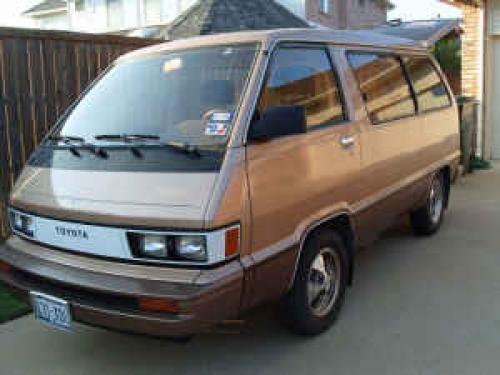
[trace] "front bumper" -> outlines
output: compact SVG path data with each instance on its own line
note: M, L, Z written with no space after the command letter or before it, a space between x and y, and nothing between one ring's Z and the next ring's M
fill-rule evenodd
M161 266L140 265L93 258L47 248L13 236L0 251L0 260L13 267L9 272L0 271L0 279L27 299L29 291L37 291L63 299L70 303L73 320L93 325L127 332L170 337L190 335L204 330L223 320L236 318L239 314L243 279L243 270L240 262L236 260L215 269L199 270L172 268ZM148 312L140 310L137 302L140 297L167 299L178 303L180 310L178 314L168 313Z

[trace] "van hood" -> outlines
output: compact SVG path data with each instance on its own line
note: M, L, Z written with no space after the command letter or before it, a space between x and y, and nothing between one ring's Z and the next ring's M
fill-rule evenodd
M71 170L27 166L24 170L17 182L10 199L11 206L31 213L63 220L109 225L131 226L135 227L200 229L204 229L204 217L219 173L166 173Z

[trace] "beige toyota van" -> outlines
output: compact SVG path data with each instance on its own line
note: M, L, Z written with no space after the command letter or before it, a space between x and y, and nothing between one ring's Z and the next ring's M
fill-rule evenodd
M356 250L372 241L398 218L408 213L416 235L431 235L439 229L447 207L451 181L456 177L459 154L459 128L456 104L444 76L430 54L414 42L373 33L294 29L219 35L171 42L123 55L69 108L27 163L10 197L9 217L13 234L0 253L0 279L31 301L36 319L67 331L77 322L130 332L175 337L191 335L223 321L238 318L243 312L267 302L279 302L285 322L296 332L311 335L323 332L334 322L343 305L347 287L353 283Z

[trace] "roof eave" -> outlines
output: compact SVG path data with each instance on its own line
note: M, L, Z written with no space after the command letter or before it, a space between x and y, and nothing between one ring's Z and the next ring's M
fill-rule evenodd
M23 15L33 17L41 17L54 14L65 13L68 11L67 7L59 7L61 8L56 8L47 10L37 11L28 11L23 13Z

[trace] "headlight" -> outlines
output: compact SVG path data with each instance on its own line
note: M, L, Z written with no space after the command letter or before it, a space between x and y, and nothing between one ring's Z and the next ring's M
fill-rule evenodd
M175 238L175 255L182 259L186 259L196 261L207 261L207 251L206 240L205 236L179 236Z
M16 211L11 211L9 217L10 215L10 221L11 227L13 231L30 237L34 237L34 223L33 218L29 216Z
M239 226L234 226L229 228L208 232L202 234L192 233L183 234L179 233L151 233L129 232L128 235L129 243L132 254L135 258L171 262L202 264L214 264L225 260L235 256L239 253L239 236L240 238Z
M146 257L157 258L168 258L168 253L167 238L163 236L151 235L146 235L141 237L140 242L140 247L139 249L142 255Z
M207 249L205 236L201 235L180 235L176 236L149 234L133 234L132 237L136 237L136 241L132 241L132 245L136 257L161 260L184 261L206 262L207 258ZM133 242L137 243L134 247Z

